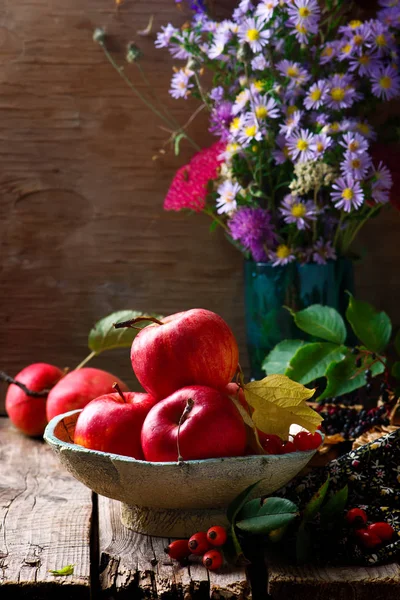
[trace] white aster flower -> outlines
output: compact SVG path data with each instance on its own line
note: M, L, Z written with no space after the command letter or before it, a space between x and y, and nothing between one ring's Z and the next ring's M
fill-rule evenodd
M251 49L255 53L261 51L263 47L267 44L271 36L271 30L263 30L264 24L257 22L257 20L253 18L249 18L239 27L239 39L242 44L248 43Z
M189 90L195 86L190 82L190 78L193 76L194 72L186 68L183 68L173 75L171 82L171 88L169 92L172 97L176 99L183 98L187 98L190 92Z
M258 5L256 9L255 16L259 17L263 21L269 21L273 16L275 6L276 7L280 4L279 0L262 0Z
M217 191L219 195L217 199L217 214L231 213L235 211L237 207L236 197L242 189L240 185L229 180L225 180L218 188Z

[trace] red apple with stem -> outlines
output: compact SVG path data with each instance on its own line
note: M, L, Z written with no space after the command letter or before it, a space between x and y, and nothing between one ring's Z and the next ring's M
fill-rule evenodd
M84 407L77 420L74 436L74 442L87 448L131 457L142 460L144 458L141 443L141 431L143 423L148 413L157 401L148 394L132 392L122 392L119 386L116 382L113 386L117 393L107 394L93 400Z
M15 380L27 387L26 391L12 382L7 391L5 403L6 412L14 425L25 434L34 437L43 435L47 423L46 412L46 401L49 391L63 376L64 372L57 367L46 363L35 363L26 367L16 375Z
M72 410L83 408L92 400L111 391L114 382L117 382L122 391L128 391L127 386L115 376L105 371L93 368L82 368L70 372L52 389L48 396L47 403L47 417L49 421L56 416Z
M225 393L205 386L188 386L177 391L167 398L159 402L151 409L144 422L141 437L143 451L146 460L154 462L164 462L182 460L204 459L244 455L246 444L246 428L243 420L236 406Z
M238 346L232 331L222 318L213 312L203 309L193 309L183 312L174 314L154 322L140 331L132 343L131 354L132 367L139 381L145 390L159 400L167 397L177 390L189 385L202 385L221 390L230 382L238 367ZM117 324L117 326L133 326L136 320L125 323Z

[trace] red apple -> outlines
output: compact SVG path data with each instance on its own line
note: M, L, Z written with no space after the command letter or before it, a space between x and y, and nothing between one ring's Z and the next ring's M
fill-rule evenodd
M138 459L144 459L141 443L141 429L146 416L157 401L148 394L131 392L121 394L117 393L107 394L93 400L84 407L77 420L74 437L74 442L87 448L128 456Z
M100 396L112 391L113 382L117 382L122 391L128 391L127 387L123 382L113 375L107 372L98 369L90 368L83 368L69 372L50 392L47 401L47 417L49 421L55 416L72 410L84 408L90 401Z
M158 403L152 408L144 421L141 438L144 455L146 460L156 462L178 461L178 425L189 399L193 401L193 407L184 419L180 428L179 439L180 452L183 460L203 459L244 455L246 444L246 429L243 420L234 404L225 393L205 386L189 386L177 391L167 398Z
M29 396L20 388L16 384L11 384L7 391L5 403L6 411L13 424L24 433L31 436L42 436L47 423L46 412L46 396L42 397L37 397ZM29 390L38 392L44 390L52 388L63 376L63 371L57 367L46 363L35 363L26 367L16 375L15 380L25 384Z
M151 324L140 331L133 342L131 352L132 367L139 381L145 390L158 399L166 398L177 390L189 385L203 385L222 390L231 380L238 366L238 346L232 331L222 318L212 312L202 309L193 309L188 311L174 314L163 319L161 324Z

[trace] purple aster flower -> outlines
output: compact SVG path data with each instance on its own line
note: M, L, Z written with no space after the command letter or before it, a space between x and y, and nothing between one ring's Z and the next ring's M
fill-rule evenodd
M328 260L336 260L337 256L335 250L332 245L332 241L324 241L321 237L315 244L312 249L312 257L315 263L322 265L326 264Z
M320 80L312 85L307 94L304 100L304 105L307 110L317 109L321 107L324 103L328 92L326 80Z
M260 54L253 58L251 62L252 69L255 71L262 71L268 68L269 64L268 62L263 55Z
M295 24L302 24L306 26L314 25L319 19L320 13L320 9L317 0L292 0L287 9L291 21Z
M388 7L378 12L378 16L379 20L389 27L400 28L400 5L396 6Z
M263 21L269 21L273 16L275 7L279 6L279 0L262 0L258 5L255 14L258 17Z
M389 202L390 198L390 194L389 190L382 187L378 184L373 184L371 194L374 201L378 204L385 204Z
M367 139L373 141L377 139L377 135L372 126L366 121L357 121L355 125L355 130L357 131L363 136Z
M352 83L352 79L349 77L336 74L328 81L327 106L335 110L348 108L352 106L356 100L355 95L355 89Z
M331 192L331 197L337 209L342 209L346 212L350 212L353 208L356 210L364 203L364 193L361 187L360 182L355 180L350 174L345 177L338 178L333 185L334 192Z
M372 164L372 159L368 153L360 154L353 154L350 152L345 153L345 160L341 164L340 168L343 175L345 176L349 175L353 177L358 180L360 180L364 178L370 169Z
M389 55L391 50L396 50L396 40L392 35L388 26L380 21L378 20L370 20L371 28L371 37L368 45L374 50L375 50L380 57L387 56Z
M241 22L247 13L249 11L254 8L254 7L250 0L241 0L241 1L238 6L233 12L233 16L232 17L235 22Z
M358 70L358 74L361 76L369 76L378 70L381 64L380 59L375 55L371 53L365 52L350 59L349 67L349 71L352 72Z
M273 150L272 154L276 164L278 165L283 164L290 159L290 153L288 145L288 139L283 135L278 135L276 139L277 144L279 149Z
M163 48L168 46L172 37L179 33L179 30L170 24L161 27L162 31L157 33L157 37L155 43L156 48Z
M374 182L384 189L391 189L393 185L393 179L390 170L386 167L382 161L379 164L377 169L374 168L373 177Z
M301 85L306 82L310 79L310 75L307 70L302 67L300 63L289 61L285 59L277 63L276 67L283 76L288 77L290 81L289 85L294 86Z
M304 230L309 228L311 222L316 220L317 210L313 201L304 202L296 196L290 194L285 197L279 210L284 218L285 223L290 224L295 223L299 230Z
M224 95L224 88L221 86L217 86L211 90L209 94L209 98L216 102L220 102L223 99Z
M333 139L325 134L322 133L315 136L313 142L312 147L313 152L314 150L316 158L321 158L325 152L333 143Z
M249 18L241 24L239 31L239 39L242 44L247 43L254 53L260 52L265 45L267 45L271 35L271 30L264 30L264 23L260 22L253 18Z
M288 115L284 122L284 124L280 126L279 130L280 134L284 134L286 138L289 138L293 133L299 126L301 119L303 115L303 111L296 111L293 113Z
M169 92L172 97L176 99L183 98L187 98L190 93L190 89L194 87L190 80L194 73L186 68L180 70L173 75L171 82L171 88Z
M266 118L270 118L274 119L280 117L280 111L277 102L271 97L264 96L260 96L255 98L253 103L252 108L257 119L262 120Z
M216 106L215 106L211 112L210 118L211 124L209 131L215 135L221 138L222 141L226 141L229 137L229 128L233 118L232 111L232 104L227 101L225 101Z
M320 60L320 64L322 65L326 64L330 62L335 58L336 58L338 51L338 46L337 42L329 42L325 44L321 53Z
M228 222L228 226L230 234L234 240L238 241L245 249L250 252L256 261L266 261L268 248L272 246L276 241L276 236L269 211L261 208L244 207L239 209Z
M384 98L386 100L390 100L398 96L400 92L400 79L398 70L391 66L387 66L387 67L374 70L371 76L372 86L372 91L374 95L380 98Z
M305 129L301 129L300 132L295 132L289 137L288 144L289 149L291 158L294 160L298 159L299 162L304 162L315 158L315 153L313 149L314 135L309 131Z
M272 267L280 266L284 266L296 260L295 256L292 249L286 244L280 244L274 251L270 251L268 255L269 258L272 262Z
M368 151L369 145L368 141L362 135L353 132L349 132L343 136L343 140L339 144L345 148L346 148L347 152L353 156L355 155L358 156L363 154Z

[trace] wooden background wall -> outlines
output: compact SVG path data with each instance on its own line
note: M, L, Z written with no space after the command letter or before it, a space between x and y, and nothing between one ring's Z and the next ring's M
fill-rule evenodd
M87 333L96 320L113 311L124 308L155 311L165 314L192 307L205 307L220 313L235 330L246 365L242 291L242 257L226 242L220 232L209 235L207 217L163 213L162 202L175 169L192 155L189 146L178 159L171 153L156 161L152 160L168 135L107 64L99 47L91 40L94 27L106 27L118 56L122 61L126 42L136 38L144 53L143 63L154 90L182 123L189 117L196 103L171 100L167 92L173 63L167 53L153 48L153 38L137 38L136 30L144 28L153 13L155 31L169 21L180 24L183 20L171 0L126 0L117 15L113 0L0 0L0 367L12 375L31 362L44 361L74 368L86 354ZM390 312L399 325L400 279L398 275L400 216L389 211L365 229L360 242L371 250L357 269L358 294ZM132 382L128 352L114 352L97 359L92 365L107 369ZM200 145L210 142L205 118L199 118L190 130ZM135 66L129 66L129 72L143 89Z

